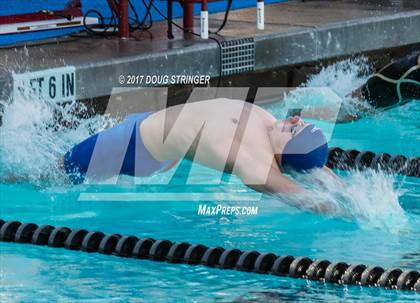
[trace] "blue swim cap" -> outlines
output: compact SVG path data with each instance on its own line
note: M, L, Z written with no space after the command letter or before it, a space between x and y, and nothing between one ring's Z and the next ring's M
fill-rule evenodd
M303 172L315 168L321 168L326 164L328 156L328 146L326 138L321 130L313 124L309 124L287 143L282 153L281 165L284 169L289 167L299 172Z

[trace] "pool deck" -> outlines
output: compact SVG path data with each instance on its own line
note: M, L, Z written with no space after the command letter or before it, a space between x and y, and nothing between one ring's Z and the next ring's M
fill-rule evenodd
M255 71L262 71L279 67L385 48L420 43L420 1L390 0L325 0L323 1L293 1L266 6L266 28L263 32L256 29L256 17L255 8L232 11L226 26L217 39L221 41L235 40L242 38L253 38L255 42ZM166 36L166 22L160 22L155 24L149 33L143 32L134 39L122 40L115 38L72 37L60 40L54 40L25 47L0 49L0 98L7 98L12 90L12 71L18 73L48 69L72 64L76 69L76 99L87 99L110 95L112 88L119 86L118 79L120 75L153 75L157 74L176 75L186 74L218 76L220 72L220 50L213 40L202 40L198 37L184 37L182 31L174 29L175 39L169 41ZM214 29L222 22L224 13L210 15L210 27Z

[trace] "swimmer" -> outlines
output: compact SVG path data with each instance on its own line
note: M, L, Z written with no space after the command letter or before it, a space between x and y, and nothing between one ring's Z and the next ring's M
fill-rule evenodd
M352 92L351 96L357 98L365 100L373 107L379 109L389 109L416 99L420 100L420 49L417 48L404 57L389 64L374 74L359 88ZM347 117L342 121L349 120L353 120L358 117Z
M292 171L304 173L317 168L322 169L334 175L325 165L328 157L328 144L323 132L313 124L308 123L298 116L291 116L284 120L279 120L259 106L241 101L229 99L214 99L170 107L156 112L142 113L128 115L123 122L89 138L74 147L64 156L61 165L73 183L82 183L85 178L103 180L117 175L146 176L169 169L184 157L208 167L231 174L237 175L243 183L257 191L274 194L296 194L304 192L302 188L287 177L285 173Z

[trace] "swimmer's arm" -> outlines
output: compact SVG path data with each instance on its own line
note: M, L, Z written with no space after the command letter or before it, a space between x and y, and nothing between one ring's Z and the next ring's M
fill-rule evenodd
M255 164L253 165L249 165L239 170L238 176L242 181L246 185L251 188L259 192L273 194L279 194L283 193L290 194L295 194L302 193L304 190L285 176L275 167L271 166L267 176L266 168Z
M257 191L275 196L276 197L282 196L282 202L296 208L314 213L325 214L335 214L337 211L336 207L331 202L319 202L317 197L314 197L313 193L297 185L284 175L277 169L272 167L268 176L266 183L262 185L247 184L247 186Z
M312 195L312 193L297 185L284 175L275 167L271 167L265 183L255 184L255 182L250 182L250 180L255 180L255 174L263 172L262 168L253 166L242 170L238 175L246 185L256 191L272 195L277 197L284 194L282 201L290 206L315 213L328 214L335 214L337 211L335 205L329 202L325 202L313 201L318 199Z

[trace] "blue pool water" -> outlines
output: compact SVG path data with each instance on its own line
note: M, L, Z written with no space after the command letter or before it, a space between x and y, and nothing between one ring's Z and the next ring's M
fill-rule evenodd
M118 185L84 185L72 187L53 182L46 185L33 180L22 183L0 183L0 218L109 232L204 244L211 246L237 247L243 250L254 250L341 261L420 270L420 179L394 176L369 171L362 173L340 173L347 184L338 196L331 184L315 192L316 197L343 200L354 214L349 220L337 216L324 216L301 212L284 205L281 198L263 197L261 201L251 202L224 201L223 204L259 206L259 214L255 216L197 216L198 203L183 201L160 202L86 201L79 199L81 193L130 193L145 190L123 179ZM239 297L259 298L259 302L267 302L269 296L281 302L345 301L358 302L415 302L420 299L418 294L379 289L330 285L287 278L181 265L166 264L33 246L0 243L0 302L87 302L91 300L97 302L232 302ZM49 120L48 104L43 106L16 99L5 113L1 130L0 170L3 175L13 172L22 175L32 170L36 175L50 169L56 152L60 153L73 143L88 135L87 126L82 124L78 130L57 134L38 131L44 120ZM420 104L414 101L399 108L369 116L353 123L336 125L329 145L419 157L420 126L418 120ZM324 70L308 82L307 86L327 86L343 95L364 80L357 75L359 63L344 62ZM227 194L245 194L253 192L242 185L235 177L230 180L236 190ZM208 168L200 168L201 178L212 179L216 174ZM282 116L277 104L266 107L275 115ZM178 178L165 189L169 192L177 191ZM101 127L103 120L94 120L89 128ZM26 115L21 108L31 113Z

